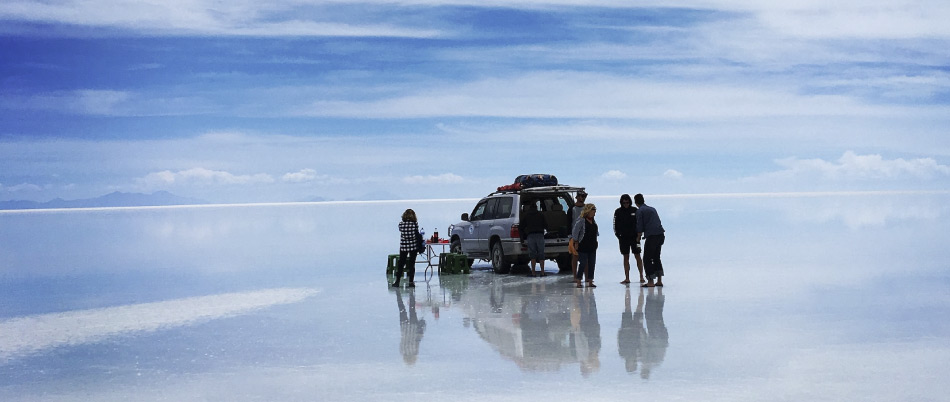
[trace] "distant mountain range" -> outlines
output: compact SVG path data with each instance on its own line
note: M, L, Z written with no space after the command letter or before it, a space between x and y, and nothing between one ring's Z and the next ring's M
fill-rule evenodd
M192 205L209 203L203 200L178 196L166 191L159 191L151 194L135 193L125 193L117 191L100 197L86 199L66 200L59 198L46 202L16 200L12 201L0 201L0 209L41 209L64 208L86 208L109 207L148 206Z

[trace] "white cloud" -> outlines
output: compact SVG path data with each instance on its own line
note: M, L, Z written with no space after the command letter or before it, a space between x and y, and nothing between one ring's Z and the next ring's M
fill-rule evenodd
M927 1L844 1L833 2L811 1L809 2L791 2L776 6L771 4L762 7L757 13L760 20L769 27L785 34L813 38L894 38L898 39L923 37L950 36L950 26L943 22L950 16L950 7L945 2Z
M83 90L77 92L72 100L72 106L77 112L85 114L107 115L114 114L117 107L129 99L130 94L122 91L102 90Z
M668 169L670 170L665 171L663 175L666 179L667 178L678 180L683 178L683 173L673 169Z
M434 8L448 6L499 7L529 9L545 9L553 6L634 8L671 7L720 11L750 15L770 30L789 36L812 38L877 38L950 37L950 27L944 23L950 16L950 6L941 1L896 0L766 2L747 0L696 0L671 3L667 1L587 0L373 0L302 2L298 0L279 0L264 2L246 1L184 0L171 2L103 0L46 2L9 0L0 3L0 19L122 29L160 35L345 36L431 37L450 34L437 29L419 26L428 23L438 27L437 21L420 20L416 15L402 21L404 13L392 13L384 16L356 11L361 9L376 10L382 7L402 8L406 6ZM334 20L311 17L333 11Z
M431 37L441 35L440 30L397 25L398 23L361 21L360 14L337 13L337 18L333 20L307 20L307 14L313 15L328 4L301 3L295 0L266 2L242 1L219 2L212 0L187 0L170 2L107 0L73 1L47 3L19 0L10 0L0 3L0 19L107 28L115 28L156 35L177 36L181 35L280 36L346 36Z
M424 176L420 175L409 176L403 178L403 182L410 184L420 184L424 185L429 184L455 184L462 183L465 181L463 177L452 173L444 173L446 174Z
M312 183L318 185L348 185L386 182L386 178L378 177L363 176L355 178L342 177L338 176L333 176L326 174L320 174L314 169L306 168L296 172L286 173L281 178L281 182L292 183Z
M880 155L859 155L847 150L837 161L827 161L820 159L808 159L788 158L775 161L786 169L775 174L785 176L816 176L823 179L834 180L859 179L930 179L950 176L950 166L938 164L933 158L922 158L907 160L901 158L889 160L885 159Z
M122 115L124 107L133 96L128 92L111 90L75 90L77 91L55 92L35 95L27 97L13 96L5 96L0 99L4 108L28 110L49 110L75 114L106 115Z
M415 89L411 92L384 99L354 101L342 99L317 101L301 114L315 117L412 118L447 116L481 116L523 118L568 118L667 119L701 121L741 118L804 116L883 116L907 111L890 106L865 104L849 96L801 93L798 88L786 88L763 86L755 82L720 83L649 79L612 74L566 71L546 71L494 77L452 85ZM923 108L920 113L946 113L945 109L931 110Z
M11 193L20 192L38 192L43 190L43 187L35 184L29 183L22 183L17 185L9 186L4 186L0 183L0 190Z
M211 170L199 167L175 172L168 170L150 173L144 177L137 180L140 185L148 188L159 187L166 187L174 185L190 185L194 184L201 185L231 185L264 184L275 182L274 178L267 174L261 173L249 175L236 175L229 172Z
M67 114L102 116L170 116L203 114L221 112L221 105L217 102L206 98L204 94L198 96L190 95L156 93L113 90L85 90L64 91L27 95L16 94L0 97L0 107L15 110L29 110L52 111Z
M316 180L318 176L316 170L307 168L293 173L287 173L283 175L281 180L285 182L298 183L306 182L310 182Z
M602 174L602 178L604 179L611 180L619 180L623 179L627 177L627 174L621 171L617 170L611 170Z
M847 198L837 197L812 197L807 201L803 198L791 198L779 202L782 206L783 213L793 222L812 222L823 223L839 221L852 229L858 229L875 226L882 227L888 222L914 220L931 221L938 219L943 211L938 198L926 196L922 193L910 196L900 196L890 195L884 191L872 196L856 196Z

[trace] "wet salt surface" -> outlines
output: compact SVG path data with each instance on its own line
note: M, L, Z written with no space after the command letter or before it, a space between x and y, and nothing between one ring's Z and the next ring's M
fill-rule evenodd
M482 263L469 275L427 275L419 264L415 288L389 288L384 261L399 239L395 225L403 208L414 207L427 231L445 228L474 204L468 201L250 207L0 214L0 401L57 400L486 400L613 400L630 397L648 400L944 400L950 388L943 379L950 366L950 254L946 247L949 196L939 194L752 198L647 198L659 211L669 235L663 250L667 276L663 290L621 286L621 260L607 223L602 222L596 289L575 289L569 277L553 275L542 278L494 274ZM613 207L615 199L590 197L601 209Z

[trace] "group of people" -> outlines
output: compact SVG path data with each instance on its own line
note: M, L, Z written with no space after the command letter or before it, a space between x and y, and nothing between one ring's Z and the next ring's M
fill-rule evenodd
M655 208L646 205L642 194L637 194L632 198L626 193L620 197L620 207L615 210L613 221L614 234L617 238L623 259L625 279L621 283L630 284L630 253L634 255L639 273L641 286L648 287L663 286L662 278L664 274L661 258L661 249L665 239L665 231ZM599 232L595 217L597 209L593 203L586 203L587 194L583 191L578 191L573 209L575 218L569 248L572 255L572 267L576 287L582 287L582 281L586 278L586 287L596 287L593 281L596 263L597 239ZM640 239L645 239L641 257Z
M632 199L627 193L620 196L620 207L614 211L613 227L623 259L625 279L621 283L630 284L630 253L634 255L642 287L663 286L662 278L664 274L661 258L661 250L665 240L665 233L656 209L646 205L642 194L636 194ZM583 287L582 282L586 279L586 287L595 287L594 278L599 231L595 217L597 209L593 203L586 203L587 193L581 190L576 194L573 212L574 221L571 232L569 250L572 256L571 266L576 287ZM399 287L403 272L407 270L407 287L414 287L414 278L419 228L415 212L410 208L403 213L399 228L401 236L397 275L392 287ZM519 226L531 261L531 276L536 275L535 266L540 264L540 276L545 276L544 263L544 233L546 226L544 219L538 211L536 205L528 203ZM644 239L641 258L640 239Z

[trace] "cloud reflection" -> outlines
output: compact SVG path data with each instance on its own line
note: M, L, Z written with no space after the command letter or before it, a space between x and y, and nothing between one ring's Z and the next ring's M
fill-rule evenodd
M78 345L98 342L112 337L175 328L245 314L257 310L274 306L299 302L317 293L315 289L299 288L280 288L274 289L196 297L149 303L28 316L0 321L0 365L13 359L57 347Z

